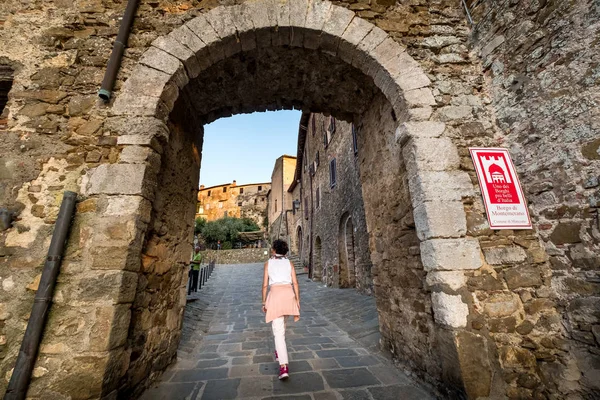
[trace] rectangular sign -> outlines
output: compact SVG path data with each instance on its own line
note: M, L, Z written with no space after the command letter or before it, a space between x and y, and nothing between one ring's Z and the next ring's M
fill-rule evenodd
M476 170L486 209L487 217L491 229L531 229L532 226L524 196L513 164L507 149L497 148L469 148L470 153Z

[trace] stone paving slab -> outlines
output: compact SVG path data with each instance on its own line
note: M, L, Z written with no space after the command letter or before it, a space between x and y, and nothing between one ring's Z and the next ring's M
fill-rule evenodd
M301 321L287 321L287 339L290 362L290 378L285 381L277 380L278 364L274 359L274 346L270 326L264 322L264 315L260 310L260 290L262 278L262 264L244 264L240 265L218 265L208 283L198 292L188 297L177 361L162 375L161 379L142 395L141 400L211 400L244 399L252 400L283 399L330 400L353 399L384 400L388 399L427 400L435 397L395 367L378 350L379 333L374 299L357 293L350 289L331 289L300 276L301 306Z

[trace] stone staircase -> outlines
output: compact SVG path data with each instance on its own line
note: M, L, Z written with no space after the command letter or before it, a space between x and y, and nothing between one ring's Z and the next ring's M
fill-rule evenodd
M293 263L295 267L296 275L304 275L308 274L308 271L305 271L302 265L302 263L298 255L289 253L286 257Z

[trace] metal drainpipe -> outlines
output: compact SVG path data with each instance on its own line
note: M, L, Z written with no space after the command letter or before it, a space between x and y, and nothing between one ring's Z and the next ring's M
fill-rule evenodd
M117 37L115 41L111 55L109 59L101 87L98 93L99 97L105 102L109 102L111 95L115 80L120 67L121 61L129 35L131 25L135 16L135 12L138 4L138 0L128 0L125 12L121 23Z
M313 201L313 179L309 169L310 194L310 221L309 225L310 233L310 242L309 253L310 251L309 272L308 276L310 280L313 278L314 267L313 262L313 234L314 236L313 227L314 212Z
M41 339L52 298L56 279L60 269L61 261L72 220L77 194L69 191L65 191L55 226L39 286L34 299L32 310L14 369L5 395L4 400L25 400L31 376L35 363Z

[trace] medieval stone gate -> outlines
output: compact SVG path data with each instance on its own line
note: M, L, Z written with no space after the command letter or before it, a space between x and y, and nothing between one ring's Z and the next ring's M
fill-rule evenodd
M598 387L594 380L598 322L591 310L598 302L577 297L597 294L597 286L585 279L598 267L592 252L598 247L597 203L572 202L570 214L561 213L546 229L549 198L535 199L539 230L552 230L551 240L535 231L490 231L465 149L470 145L526 145L526 139L505 134L507 124L518 133L522 127L507 116L511 108L487 97L502 91L482 78L491 63L496 78L507 68L491 56L506 39L485 36L503 23L482 18L479 37L470 35L460 2L330 2L318 0L253 0L214 8L210 1L203 12L171 11L183 15L149 45L142 44L125 67L116 100L107 106L90 102L86 77L94 81L86 46L70 38L99 35L102 29L94 25L94 34L79 31L105 10L102 1L78 3L60 22L83 12L82 25L72 22L77 35L55 30L58 43L29 44L35 54L21 55L14 46L6 44L16 72L8 106L8 130L14 137L3 146L15 144L3 165L8 189L1 199L18 212L20 220L2 235L2 328L6 337L2 373L9 373L22 336L39 265L63 188L77 191L81 198L29 396L98 398L138 392L167 366L176 352L185 297L184 269L189 256L204 124L237 113L292 108L328 113L361 126L359 138L361 181L373 264L383 346L420 376L431 381L451 397L464 392L468 397L519 397L593 393ZM593 131L580 130L571 135L582 151L569 159L588 175L599 174ZM561 272L572 281L553 281L549 254L557 263L567 261L591 272L583 275L564 267ZM559 6L539 6L530 24L542 25ZM524 178L532 193L545 194L536 179L545 174L524 166L532 178ZM597 188L565 172L565 178L586 195ZM22 35L24 17L14 18L6 39ZM149 4L140 9L142 23L157 17ZM43 149L49 134L65 134L44 153L32 141ZM33 65L46 57L44 73L58 77L43 79ZM10 166L20 162L33 171L13 174ZM471 39L480 49L480 58L467 48ZM564 15L579 17L584 12L576 6ZM512 77L516 86L533 77ZM40 166L33 167L30 158L40 156ZM598 27L579 25L597 35ZM532 10L516 8L510 12L526 14ZM525 155L544 151L525 148Z

